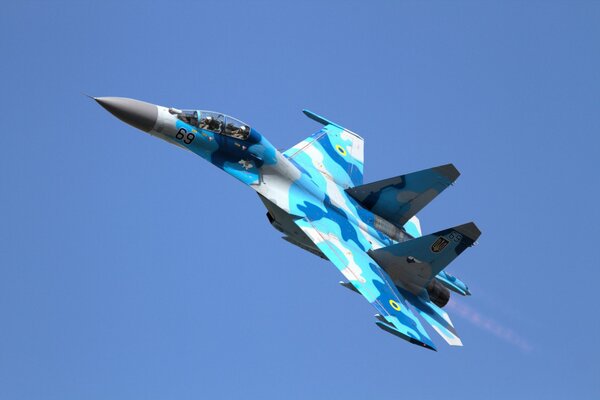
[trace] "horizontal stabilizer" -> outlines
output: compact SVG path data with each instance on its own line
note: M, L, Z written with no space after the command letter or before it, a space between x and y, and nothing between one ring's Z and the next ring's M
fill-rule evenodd
M470 296L471 294L469 289L467 285L458 278L442 270L435 278L446 287L451 290L463 296Z
M475 242L481 233L475 224L471 222L459 226L375 250L369 251L369 255L385 270L397 285L416 295L420 294L428 285L431 280L467 248Z
M460 174L452 163L432 168L347 189L346 192L356 200L365 208L380 216L400 228L404 225L439 194L456 180Z
M387 326L395 332L394 334L412 343L429 348L434 348L434 344L418 318L412 313L406 301L389 279L364 250L362 243L351 240L344 240L339 220L332 219L319 216L315 220L313 215L308 215L307 218L295 219L295 224L311 239L322 253L335 265L354 288L373 305L379 314L383 316Z
M398 288L402 295L406 298L426 322L430 324L437 333L451 346L462 346L462 342L457 333L452 323L448 314L442 309L429 300L427 293L424 289L421 294L417 296L399 287Z

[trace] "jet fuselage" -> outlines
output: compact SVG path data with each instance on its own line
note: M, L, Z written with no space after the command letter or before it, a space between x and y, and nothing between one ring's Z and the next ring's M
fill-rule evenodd
M306 217L306 207L315 208L314 204L324 205L333 218L341 224L352 224L352 229L342 231L351 232L360 231L365 240L361 240L359 235L352 239L364 250L377 249L413 237L409 234L401 231L382 220L368 210L364 209L337 184L333 180L326 182L327 193L313 181L303 168L286 157L271 144L266 138L253 128L248 128L248 135L229 135L223 134L230 120L240 126L239 121L223 114L195 110L198 114L197 119L180 117L183 111L130 99L118 98L96 98L97 102L120 119L150 134L198 155L252 188L263 197L290 215L291 219ZM221 117L221 127L199 124L203 113L208 113L216 118ZM142 112L149 115L144 119L146 125L140 125L138 121L131 118ZM287 235L293 237L295 232L283 230ZM386 227L387 234L381 231L382 226ZM122 109L131 109L129 114Z
M359 135L305 109L305 115L324 126L319 131L282 153L257 131L241 121L223 114L209 111L168 108L126 98L106 97L94 99L103 107L124 122L202 157L256 191L268 210L267 216L274 227L284 233L287 241L332 262L347 280L343 285L359 293L378 310L376 325L384 330L415 344L431 349L436 349L422 325L410 310L409 303L450 345L463 345L448 316L442 309L450 298L449 289L464 295L469 295L468 289L460 280L442 271L449 263L477 240L481 232L472 222L423 236L416 214L460 175L451 163L367 184L363 184L364 142Z

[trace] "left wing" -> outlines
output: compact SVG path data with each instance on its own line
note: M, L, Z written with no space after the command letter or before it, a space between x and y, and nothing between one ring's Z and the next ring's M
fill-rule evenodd
M338 185L347 188L361 185L363 180L363 164L364 146L363 139L358 135L326 119L307 110L302 110L308 117L324 125L321 130L284 152L284 156L299 166L319 185L325 186L326 182L322 179L334 182Z
M377 325L383 329L412 343L434 350L435 346L421 324L408 307L408 301L400 294L384 271L382 271L357 242L344 239L349 236L347 232L342 232L342 225L325 217L314 220L304 218L296 220L295 223L340 271L348 280L377 310L379 314Z

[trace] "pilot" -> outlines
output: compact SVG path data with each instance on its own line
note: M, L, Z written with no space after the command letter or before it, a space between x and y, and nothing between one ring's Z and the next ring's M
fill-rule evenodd
M220 119L212 119L212 125L211 123L212 129L212 130L218 133L221 133L223 126L223 121Z
M200 122L200 128L203 129L211 129L211 127L213 120L212 116L207 116L209 117L203 118Z
M196 111L194 111L190 118L190 124L194 126L198 126L198 112Z
M249 127L245 125L243 125L239 128L238 133L238 134L242 139L246 138L249 133Z

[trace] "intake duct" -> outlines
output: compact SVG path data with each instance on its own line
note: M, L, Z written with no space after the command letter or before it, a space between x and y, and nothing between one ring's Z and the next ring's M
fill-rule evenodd
M270 212L267 212L266 215L270 223L274 228L283 233L284 232L282 227L280 223L276 220Z
M448 302L450 298L450 292L444 285L439 282L434 277L431 281L427 288L427 292L431 301L436 305L442 309Z

